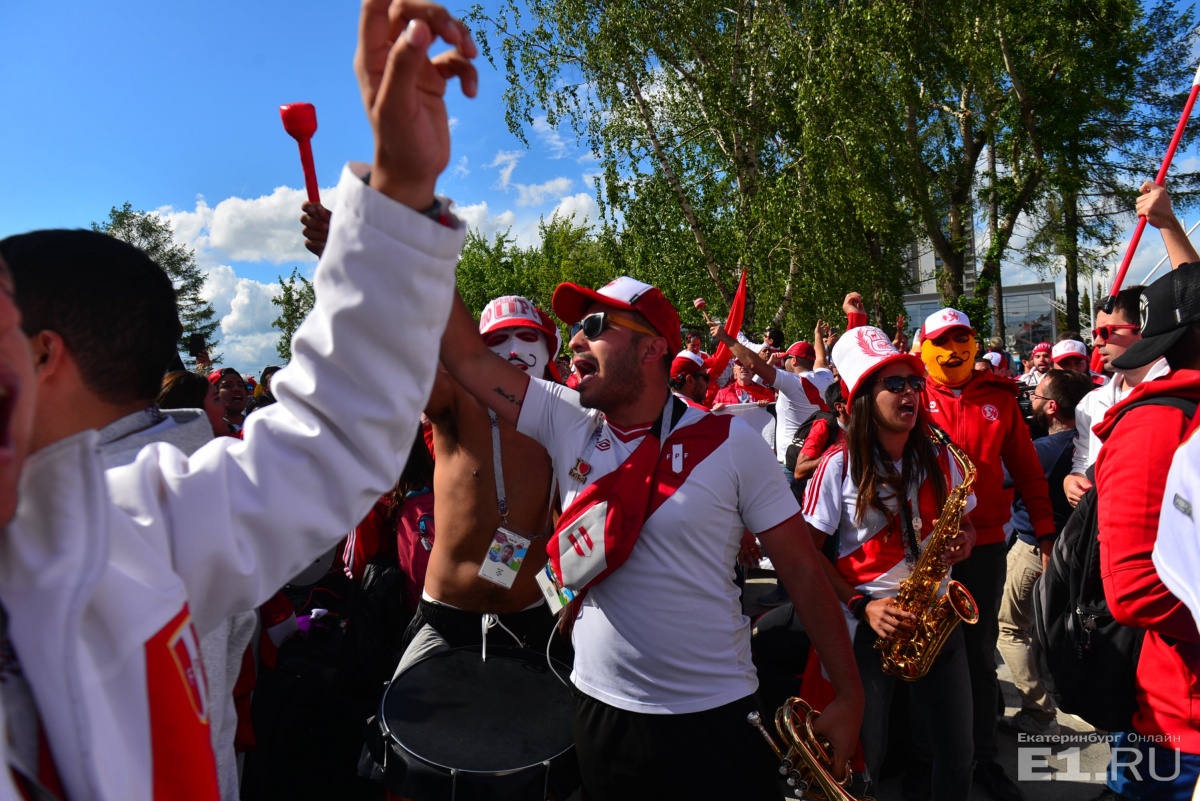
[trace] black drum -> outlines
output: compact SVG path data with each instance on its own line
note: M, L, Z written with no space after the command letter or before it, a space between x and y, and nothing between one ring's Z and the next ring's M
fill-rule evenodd
M571 690L550 671L545 654L526 649L488 646L486 662L479 646L451 649L420 661L393 680L384 693L379 718L385 741L383 767L385 782L391 793L417 799L451 799L455 801L541 801L548 798L564 801L580 784L573 746ZM555 659L554 669L565 681L571 669Z

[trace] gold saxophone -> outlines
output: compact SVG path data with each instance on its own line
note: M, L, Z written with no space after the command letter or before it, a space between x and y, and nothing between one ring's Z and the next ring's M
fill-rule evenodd
M942 508L936 527L927 540L923 551L910 576L902 582L895 600L898 607L915 615L915 630L910 638L890 640L879 639L874 647L881 652L883 672L912 682L926 675L947 638L960 621L973 625L978 619L978 609L973 596L960 582L950 580L946 595L939 598L936 592L949 571L946 555L947 542L957 535L976 474L974 464L940 427L930 424L929 428L935 441L945 446L963 474L962 482L950 492Z
M746 720L759 731L781 762L780 772L797 798L819 801L875 801L869 797L858 799L846 789L852 779L850 765L846 764L845 777L840 783L831 773L832 761L829 744L813 732L813 723L819 715L807 702L797 697L791 697L775 712L775 728L786 749L780 747L765 727L758 712L751 712Z

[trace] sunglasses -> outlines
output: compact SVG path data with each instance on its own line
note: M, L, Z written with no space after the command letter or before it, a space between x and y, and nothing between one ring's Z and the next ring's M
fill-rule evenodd
M586 316L580 320L580 329L585 337L589 340L594 340L601 336L604 330L611 327L622 327L652 336L660 336L657 332L629 318L609 312L597 312Z
M917 375L911 375L909 376L890 376L878 379L877 382L883 384L885 389L894 394L902 394L905 390L906 386L916 392L924 391L926 384L925 378Z
M1115 330L1139 330L1142 326L1130 324L1112 324L1102 326L1092 329L1092 334L1093 340L1106 340L1110 338Z

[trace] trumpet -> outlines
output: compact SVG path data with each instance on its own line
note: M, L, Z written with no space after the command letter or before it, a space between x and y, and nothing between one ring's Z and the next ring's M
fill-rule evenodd
M758 711L750 712L746 721L757 729L780 761L780 773L797 798L815 801L875 801L869 797L857 798L848 791L852 776L850 764L846 763L845 778L840 781L834 778L830 770L833 764L830 744L813 732L813 723L820 716L807 702L797 697L791 697L775 712L775 726L778 736L784 747L780 746L764 725Z

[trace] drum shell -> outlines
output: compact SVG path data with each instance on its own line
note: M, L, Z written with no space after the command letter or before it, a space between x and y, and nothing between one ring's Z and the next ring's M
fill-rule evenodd
M485 663L479 647L473 646L439 652L414 665L390 683L380 706L376 760L382 765L385 785L392 794L415 799L455 799L461 801L541 801L549 788L555 798L565 799L580 785L571 732L571 691L551 673L544 654L521 648L489 647ZM555 660L554 668L565 680L570 668Z

